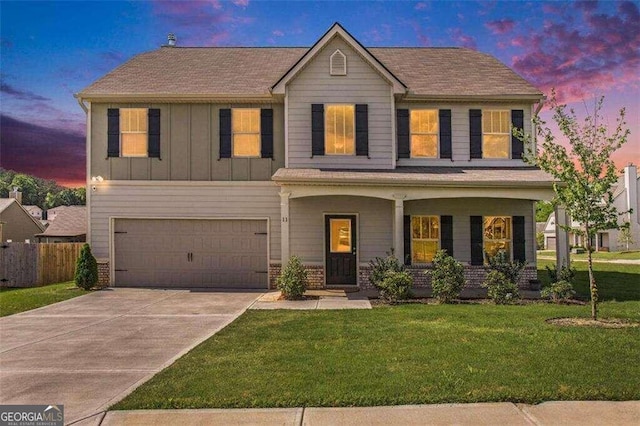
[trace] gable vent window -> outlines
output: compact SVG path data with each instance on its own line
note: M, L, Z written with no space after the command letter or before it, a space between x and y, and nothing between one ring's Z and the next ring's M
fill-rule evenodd
M330 75L341 76L347 75L347 69L346 56L338 49L331 55L330 60Z

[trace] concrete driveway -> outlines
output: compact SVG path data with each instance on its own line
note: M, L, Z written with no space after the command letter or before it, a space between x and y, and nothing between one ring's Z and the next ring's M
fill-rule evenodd
M250 306L262 293L256 292L129 289L122 288L104 290L20 314L0 318L0 404L65 404L65 423L74 422L104 410L194 347L234 320Z

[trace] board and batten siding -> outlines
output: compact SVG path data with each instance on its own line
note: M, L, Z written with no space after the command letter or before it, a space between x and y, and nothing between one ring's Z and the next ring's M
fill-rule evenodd
M287 86L288 124L288 168L299 168L329 167L334 168L374 168L389 169L393 167L393 146L396 137L392 133L392 118L393 108L390 84L338 36L327 44ZM347 155L343 156L334 155L312 156L311 129L311 104L368 104L368 156ZM330 76L330 56L338 49L347 57L347 76Z
M404 205L404 215L453 215L453 242L454 258L464 263L471 261L470 234L470 216L525 216L525 254L527 262L535 262L535 238L533 232L534 227L533 220L533 201L528 200L485 198L463 198L459 199L437 199L406 201Z
M109 258L109 223L111 217L134 218L196 218L211 219L216 217L229 219L238 218L269 218L270 255L272 260L279 260L281 255L280 240L280 204L279 189L275 184L266 182L254 183L224 183L198 184L194 183L148 184L127 183L123 184L110 183L97 186L96 191L91 193L91 207L90 211L92 251L97 258Z
M403 102L396 105L396 109L451 109L452 159L408 158L398 159L397 166L425 166L490 167L507 167L530 166L520 159L470 159L469 109L491 110L524 110L524 132L531 135L532 127L531 123L532 105L528 103L497 103L493 102L477 103L410 102Z
M324 214L357 214L357 245L359 252L359 263L366 263L378 256L383 256L391 249L393 242L392 226L393 222L392 216L394 205L392 201L377 198L342 196L333 196L329 197L315 197L295 198L290 200L290 254L299 256L303 262L320 264L324 261L325 243L325 229Z
M130 180L245 181L268 181L279 168L284 167L284 104L208 104L204 103L184 104L113 104L91 103L91 149L90 176L101 176L107 180ZM273 122L274 158L219 158L219 112L220 108L273 108ZM161 112L160 152L161 158L135 158L129 157L107 158L107 112L108 108L158 108Z

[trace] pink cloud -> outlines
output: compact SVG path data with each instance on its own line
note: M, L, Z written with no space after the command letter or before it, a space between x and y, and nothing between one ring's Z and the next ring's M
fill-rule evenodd
M415 4L414 9L417 10L424 10L428 8L428 7L427 3L423 2L419 2Z
M391 38L392 35L391 26L387 24L381 24L378 28L374 28L371 30L365 33L366 37L370 40L374 42L380 42Z
M249 5L249 0L234 0L232 1L234 5L245 8L246 7Z
M512 45L521 47L523 52L513 57L512 61L514 69L530 80L546 93L555 87L560 99L565 102L586 98L613 89L640 88L640 78L638 72L640 68L640 13L637 5L631 2L623 2L618 5L616 13L610 15L596 12L592 5L577 5L583 12L579 21L574 22L571 11L564 12L558 19L545 21L543 28L512 39Z
M489 29L493 34L499 35L507 33L512 31L516 23L511 19L499 19L501 20L490 21L485 24L485 27Z
M272 33L272 35L279 37L280 37L284 36L284 32L280 30L273 30Z
M451 28L448 32L452 41L458 45L471 49L476 50L477 46L475 39L471 36L464 34L461 28Z

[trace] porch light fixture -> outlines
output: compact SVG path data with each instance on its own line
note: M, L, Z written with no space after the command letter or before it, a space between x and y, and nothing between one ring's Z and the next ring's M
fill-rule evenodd
M93 183L99 182L103 182L103 180L104 180L102 176L95 176L91 177L91 182L95 182Z

